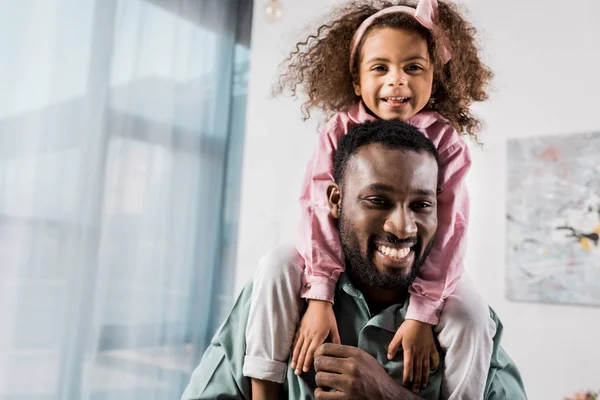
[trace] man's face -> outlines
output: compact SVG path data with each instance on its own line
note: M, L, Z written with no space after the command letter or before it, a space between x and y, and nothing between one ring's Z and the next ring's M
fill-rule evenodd
M387 289L406 289L418 274L418 270L431 248L437 226L436 196L438 167L434 157L428 153L386 148L378 144L365 145L350 159L346 168L342 187L336 199L334 187L330 187L329 196L331 212L334 217L339 218L340 238L348 270L353 272L367 285Z

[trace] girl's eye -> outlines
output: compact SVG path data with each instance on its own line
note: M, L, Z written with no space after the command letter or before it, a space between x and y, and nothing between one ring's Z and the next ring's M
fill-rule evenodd
M420 71L424 69L424 68L419 65L411 65L407 67L408 72L409 71Z
M382 65L377 65L371 68L372 71L385 71L386 69L386 67Z

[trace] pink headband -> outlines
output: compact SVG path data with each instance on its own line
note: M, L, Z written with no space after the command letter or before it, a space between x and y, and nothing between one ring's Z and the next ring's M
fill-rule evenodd
M364 20L356 31L351 42L350 65L350 69L352 69L354 58L355 58L358 46L368 28L371 26L376 19L388 14L399 13L407 13L414 17L421 25L430 30L434 30L437 26L436 24L438 11L438 5L437 0L420 0L416 9L408 6L392 6L381 10ZM441 51L441 60L445 65L451 58L451 54L449 50L446 46L442 46Z

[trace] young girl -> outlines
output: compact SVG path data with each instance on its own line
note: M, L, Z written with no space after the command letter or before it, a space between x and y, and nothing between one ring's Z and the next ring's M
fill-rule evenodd
M297 375L310 368L315 350L328 336L333 343L340 340L332 307L335 286L344 264L337 228L327 206L325 189L333 180L333 157L339 140L353 124L378 119L399 119L415 125L436 144L442 163L441 187L438 196L438 228L435 246L412 286L407 315L388 348L388 359L394 358L399 347L403 349L404 371L403 385L409 385L416 392L426 385L430 368L437 368L439 361L433 331L445 353L442 397L457 399L482 399L492 351L492 340L496 329L486 305L468 278L462 277L468 217L468 200L465 177L470 165L468 149L461 135L468 135L476 141L479 122L469 111L470 103L487 99L486 87L492 73L479 58L474 29L450 3L421 0L416 6L403 2L397 6L388 1L351 2L332 14L331 20L298 45L287 59L287 69L280 79L279 92L289 88L294 96L300 87L309 96L302 109L308 119L311 109L318 109L331 117L321 134L318 147L308 166L301 197L302 218L297 250L306 263L303 271L259 268L256 275L246 336L247 342L244 374L252 379L253 399L278 398L279 384L284 381L287 361L293 344L291 365ZM308 307L299 324L300 298L308 300ZM386 249L388 257L400 257L394 250Z

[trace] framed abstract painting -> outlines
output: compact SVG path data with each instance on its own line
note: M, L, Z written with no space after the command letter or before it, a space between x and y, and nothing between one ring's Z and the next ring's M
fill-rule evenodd
M507 297L512 300L574 304L600 306L600 132L509 140L507 150L507 239L506 263L507 267Z

